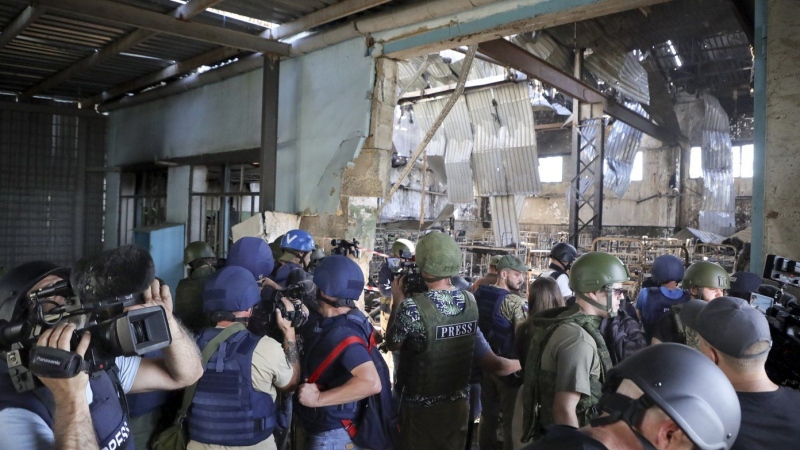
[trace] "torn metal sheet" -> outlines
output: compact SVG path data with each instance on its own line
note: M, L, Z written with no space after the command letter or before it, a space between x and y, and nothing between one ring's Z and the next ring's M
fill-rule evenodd
M634 160L642 139L642 132L617 119L612 126L607 138L604 151L607 167L604 177L604 186L614 192L620 199L630 186L630 179ZM641 105L637 103L626 103L625 106L646 118L647 116Z
M704 98L705 114L702 130L702 162L704 190L702 207L700 211L700 228L724 236L730 236L735 230L735 196L732 171L732 157L730 133L730 122L727 114L715 97L706 94Z

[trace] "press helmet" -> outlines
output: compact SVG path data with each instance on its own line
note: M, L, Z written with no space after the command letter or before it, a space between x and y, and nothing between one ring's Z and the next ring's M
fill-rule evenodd
M304 253L312 251L314 248L314 241L311 235L306 230L296 229L287 232L283 237L281 241L280 248L286 250L292 250Z
M684 275L682 285L683 288L698 287L730 289L730 279L729 275L725 269L717 264L705 261L697 261L687 268Z
M458 274L461 264L461 251L454 239L450 236L444 233L438 232L431 232L420 239L417 245L416 252L416 264L422 272L433 277L440 278L452 277Z
M205 241L195 241L186 246L184 250L184 264L188 265L195 260L203 258L216 258L216 255L210 246Z
M17 266L6 273L0 280L0 320L6 320L10 322L17 322L22 319L25 312L25 304L27 292L37 283L49 275L56 275L64 279L69 279L71 269L60 267L54 263L43 261L33 261Z
M644 392L644 402L650 401L662 409L701 450L729 449L735 441L740 427L741 413L737 394L725 375L713 362L696 350L680 344L663 343L645 348L619 363L609 370L603 389L605 396L615 391L624 378L630 380ZM601 406L605 403L601 397Z
M405 258L409 258L414 255L415 251L415 247L414 243L407 239L400 238L395 241L392 245L391 250L392 255L399 257Z
M270 247L263 239L256 237L242 237L233 244L230 248L226 262L226 266L237 266L242 267L250 271L256 280L259 280L270 275L274 267L274 259Z
M228 312L245 311L260 302L260 289L252 273L243 267L235 266L226 266L212 275L211 275L205 285L203 293L203 308L206 313L210 313L222 311Z
M549 256L554 259L564 262L568 264L573 262L577 257L577 249L569 243L560 242L553 246Z
M354 301L360 297L365 285L365 280L363 272L356 262L344 255L330 255L323 258L317 266L314 273L313 282L322 293L339 300L338 306L354 306Z
M666 283L672 281L680 282L684 277L684 268L683 261L679 258L673 255L667 254L656 257L652 265L651 274L653 279L660 284Z

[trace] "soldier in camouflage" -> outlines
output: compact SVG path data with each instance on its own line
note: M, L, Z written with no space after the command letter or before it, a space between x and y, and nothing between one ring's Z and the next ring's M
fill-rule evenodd
M593 252L579 257L572 266L569 285L576 295L576 303L568 307L556 308L538 313L527 323L531 337L524 372L523 403L523 441L540 438L546 425L557 424L579 427L587 425L596 413L594 406L599 399L606 372L611 368L612 363L605 342L598 330L602 318L615 316L623 295L622 283L630 280L627 267L616 257L607 253Z
M184 264L189 266L188 277L180 281L176 289L174 313L187 328L195 334L201 330L212 325L203 310L203 291L208 277L215 272L216 255L209 245L202 241L196 241L189 244L184 251Z

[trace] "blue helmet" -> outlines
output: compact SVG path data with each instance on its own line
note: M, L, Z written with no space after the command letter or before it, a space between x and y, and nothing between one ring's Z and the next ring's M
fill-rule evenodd
M242 267L248 270L252 273L256 280L269 276L272 272L274 267L274 260L272 252L267 242L260 238L254 237L243 237L234 243L230 248L225 266L237 266Z
M203 295L203 308L206 313L221 311L233 312L240 311L245 311L260 302L260 290L258 284L249 270L236 266L226 266L209 277L206 283Z
M328 296L342 300L355 300L359 298L364 288L365 283L363 272L356 262L343 255L330 255L321 259L314 273L313 281L320 291Z
M311 252L314 248L314 241L311 235L306 230L296 229L287 232L283 237L279 248L293 250L300 252Z
M653 263L651 273L652 277L660 284L666 283L672 281L676 281L680 282L684 277L684 268L683 261L674 255L666 254L656 257Z

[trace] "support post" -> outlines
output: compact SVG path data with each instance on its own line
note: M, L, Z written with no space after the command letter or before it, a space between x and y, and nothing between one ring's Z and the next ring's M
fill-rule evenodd
M260 197L259 208L260 212L275 211L276 197L277 153L278 135L278 112L280 61L279 57L265 56L263 74L262 109L262 124L260 166Z

